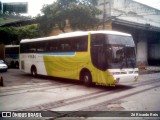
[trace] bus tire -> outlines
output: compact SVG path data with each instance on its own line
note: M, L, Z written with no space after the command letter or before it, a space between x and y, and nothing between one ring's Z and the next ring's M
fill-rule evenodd
M11 61L10 66L10 68L14 68L14 61Z
M84 85L88 87L90 87L92 84L92 80L91 73L88 71L86 71L82 73L81 76L81 81L83 81Z
M32 66L31 69L31 74L33 77L37 77L37 70L35 66Z
M17 60L15 63L15 68L19 68L19 62Z

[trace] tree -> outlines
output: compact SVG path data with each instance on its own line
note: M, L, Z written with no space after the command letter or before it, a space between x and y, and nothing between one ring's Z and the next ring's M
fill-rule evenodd
M93 29L96 25L97 27L97 25L99 21L96 17L97 14L98 16L99 12L95 7L91 5L77 4L70 4L69 11L70 9L69 13L69 17L68 18L70 25L73 30L86 30L91 28Z
M0 27L0 37L1 39L0 44L3 44L1 43L6 44L11 44L13 40L14 41L18 39L17 34L17 32L15 28L13 27Z
M57 2L53 2L55 3L49 5L45 5L41 10L44 15L38 17L39 24L39 28L44 31L42 32L45 34L49 33L53 27L57 25L61 31L65 32L64 27L65 29L66 24L66 20L68 20L72 29L75 30L86 30L94 27L99 23L98 18L95 17L101 13L94 5L97 3L96 0L57 0Z
M39 32L38 28L36 24L32 24L34 25L29 25L17 28L16 27L17 31L18 41L22 40L20 39L34 38L41 36L39 33Z
M21 27L0 27L0 37L1 39L0 44L19 44L19 43L21 39L32 38L38 37L40 36L38 28L36 24L32 24L34 25L30 25Z

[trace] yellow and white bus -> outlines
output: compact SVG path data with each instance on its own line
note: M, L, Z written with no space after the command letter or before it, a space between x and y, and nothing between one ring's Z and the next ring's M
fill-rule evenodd
M20 69L26 73L30 73L34 76L38 75L36 74L51 76L83 81L85 85L89 86L92 83L103 85L113 86L119 83L123 83L136 81L138 77L138 68L136 68L136 62L135 45L131 35L125 33L114 31L89 31L83 32L76 32L66 33L55 36L33 39L27 39L21 40L20 45Z

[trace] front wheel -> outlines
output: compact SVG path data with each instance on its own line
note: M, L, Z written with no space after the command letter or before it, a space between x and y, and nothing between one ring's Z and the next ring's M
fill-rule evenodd
M37 75L37 71L36 67L32 67L31 70L31 75L34 77L38 76Z
M92 82L92 78L90 72L84 72L81 76L81 81L83 81L84 85L88 87L91 86Z

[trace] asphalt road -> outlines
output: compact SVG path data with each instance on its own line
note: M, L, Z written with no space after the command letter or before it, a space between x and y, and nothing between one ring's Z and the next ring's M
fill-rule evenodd
M38 78L34 78L28 74L22 72L17 69L10 69L5 73L0 73L3 78L4 83L4 87L0 87L0 111L48 111L55 112L53 119L59 119L59 116L55 113L63 111L70 111L70 115L74 111L160 111L160 103L159 105L160 97L160 73L146 74L140 75L138 82L130 83L123 85L118 85L115 87L98 86L94 85L91 87L87 87L77 81L73 81L69 80L56 78L40 76ZM79 119L92 119L89 117L79 117ZM160 115L159 115L154 119L159 119Z

